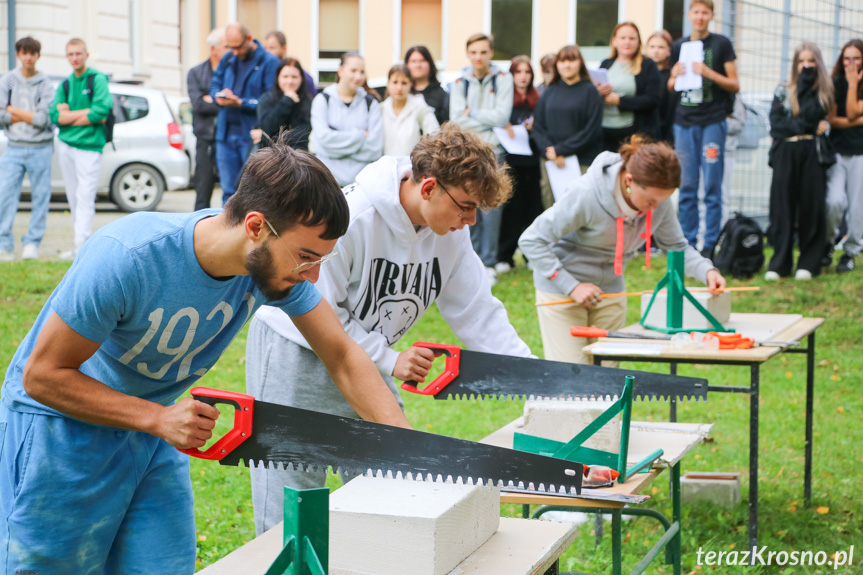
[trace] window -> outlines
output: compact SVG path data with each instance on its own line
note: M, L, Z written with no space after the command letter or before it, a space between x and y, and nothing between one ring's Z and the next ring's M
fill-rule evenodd
M338 59L346 51L359 51L359 0L319 0L319 59Z
M401 17L401 50L402 56L410 46L423 45L428 48L433 58L437 59L441 58L442 52L441 32L442 28L442 13L441 0L402 0Z
M683 0L664 0L663 15L663 28L668 31L675 40L679 38L683 35L683 24L684 14L686 10Z
M279 28L277 0L238 0L237 5L237 21L246 25L253 37L262 40L268 32Z
M114 104L113 110L116 124L136 120L146 117L149 111L148 100L144 97L121 94L113 94Z
M491 11L491 30L495 44L493 60L508 60L517 55L530 55L532 38L532 0L492 0Z
M581 49L585 61L592 62L607 58L609 53L608 48L612 31L618 22L619 0L576 0L576 42Z

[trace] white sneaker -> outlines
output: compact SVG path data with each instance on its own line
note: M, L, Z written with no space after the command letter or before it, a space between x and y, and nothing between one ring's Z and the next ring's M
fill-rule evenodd
M497 274L494 268L486 267L485 269L489 283L490 287L494 286L498 283Z
M765 273L764 278L765 281L776 281L780 279L780 277L778 273L774 271L769 271Z
M796 271L795 278L797 280L812 280L812 274L810 271L803 269L799 269Z
M58 255L58 259L65 261L70 261L74 260L77 255L78 250L74 249L76 250L71 250L62 252Z
M29 243L23 245L21 257L22 260L35 260L39 258L38 247L36 244Z
M512 271L512 266L507 262L498 262L494 267L495 272L499 275L507 273Z
M11 262L15 260L15 251L0 250L0 262Z

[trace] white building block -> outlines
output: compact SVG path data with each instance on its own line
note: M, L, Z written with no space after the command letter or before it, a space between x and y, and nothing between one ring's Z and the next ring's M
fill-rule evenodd
M524 424L523 433L557 441L567 442L585 428L610 407L613 401L604 399L586 399L582 400L544 400L526 401L524 411ZM620 451L621 422L619 413L582 445L589 448L615 453Z
M500 510L500 495L497 487L361 476L350 481L330 496L330 527L329 574L337 575L443 575L449 572L490 538L498 530Z
M716 296L706 292L695 292L690 294L717 319L723 325L728 322L731 312L731 292L724 292ZM688 299L684 298L683 311L683 327L690 329L705 329L711 327L710 323L695 307ZM667 327L667 292L660 292L656 297L646 323L653 326L662 327ZM643 317L653 293L641 295L641 313Z

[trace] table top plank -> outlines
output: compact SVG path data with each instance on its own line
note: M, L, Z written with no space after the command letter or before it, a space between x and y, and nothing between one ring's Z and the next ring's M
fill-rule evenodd
M531 575L544 573L576 538L576 524L503 517L497 532L487 541L457 566L449 575ZM253 575L264 574L282 549L283 527L281 523L268 531L211 565L200 571L199 575L234 575L238 573ZM411 558L404 558L408 564Z
M650 341L639 339L601 338L597 342L587 346L582 350L586 354L601 357L626 357L634 361L667 361L671 359L714 361L718 362L731 361L762 363L783 352L786 348L774 346L759 346L748 349L723 350L671 349L670 345L664 348L659 355L624 354L619 349L608 353L606 343L632 345L635 352L637 345L652 344L662 344L662 340ZM770 340L800 342L824 323L824 318L808 318L792 314L739 314L731 313L729 324L745 335L756 331L769 333ZM632 333L654 333L638 324L633 324L620 330Z

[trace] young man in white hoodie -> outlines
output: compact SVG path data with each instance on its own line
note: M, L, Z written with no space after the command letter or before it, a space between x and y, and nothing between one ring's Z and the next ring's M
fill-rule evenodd
M345 190L351 215L348 231L335 246L338 253L322 267L317 287L336 312L348 334L368 353L401 404L394 379L424 381L435 357L429 349L413 347L401 353L392 349L435 301L444 319L468 349L525 357L532 354L509 322L504 305L490 293L482 263L473 250L466 226L474 224L477 208L492 208L504 203L511 193L511 180L497 164L494 151L477 136L448 124L440 132L424 135L409 157L385 157L365 168ZM340 415L356 417L305 340L282 310L264 306L253 319L248 335L246 369L248 392L261 400ZM256 529L258 535L283 520L283 485L306 488L324 486L325 472L312 472L251 469Z
M503 128L508 124L512 110L514 85L512 75L491 63L493 52L493 37L481 33L470 36L466 43L466 54L472 65L462 68L462 76L455 81L450 91L450 122L476 133L486 142L494 146L500 162L504 151L493 131L495 127ZM498 262L498 245L502 212L498 209L477 215L477 222L470 229L472 244L484 264L491 285L497 283L495 267Z

